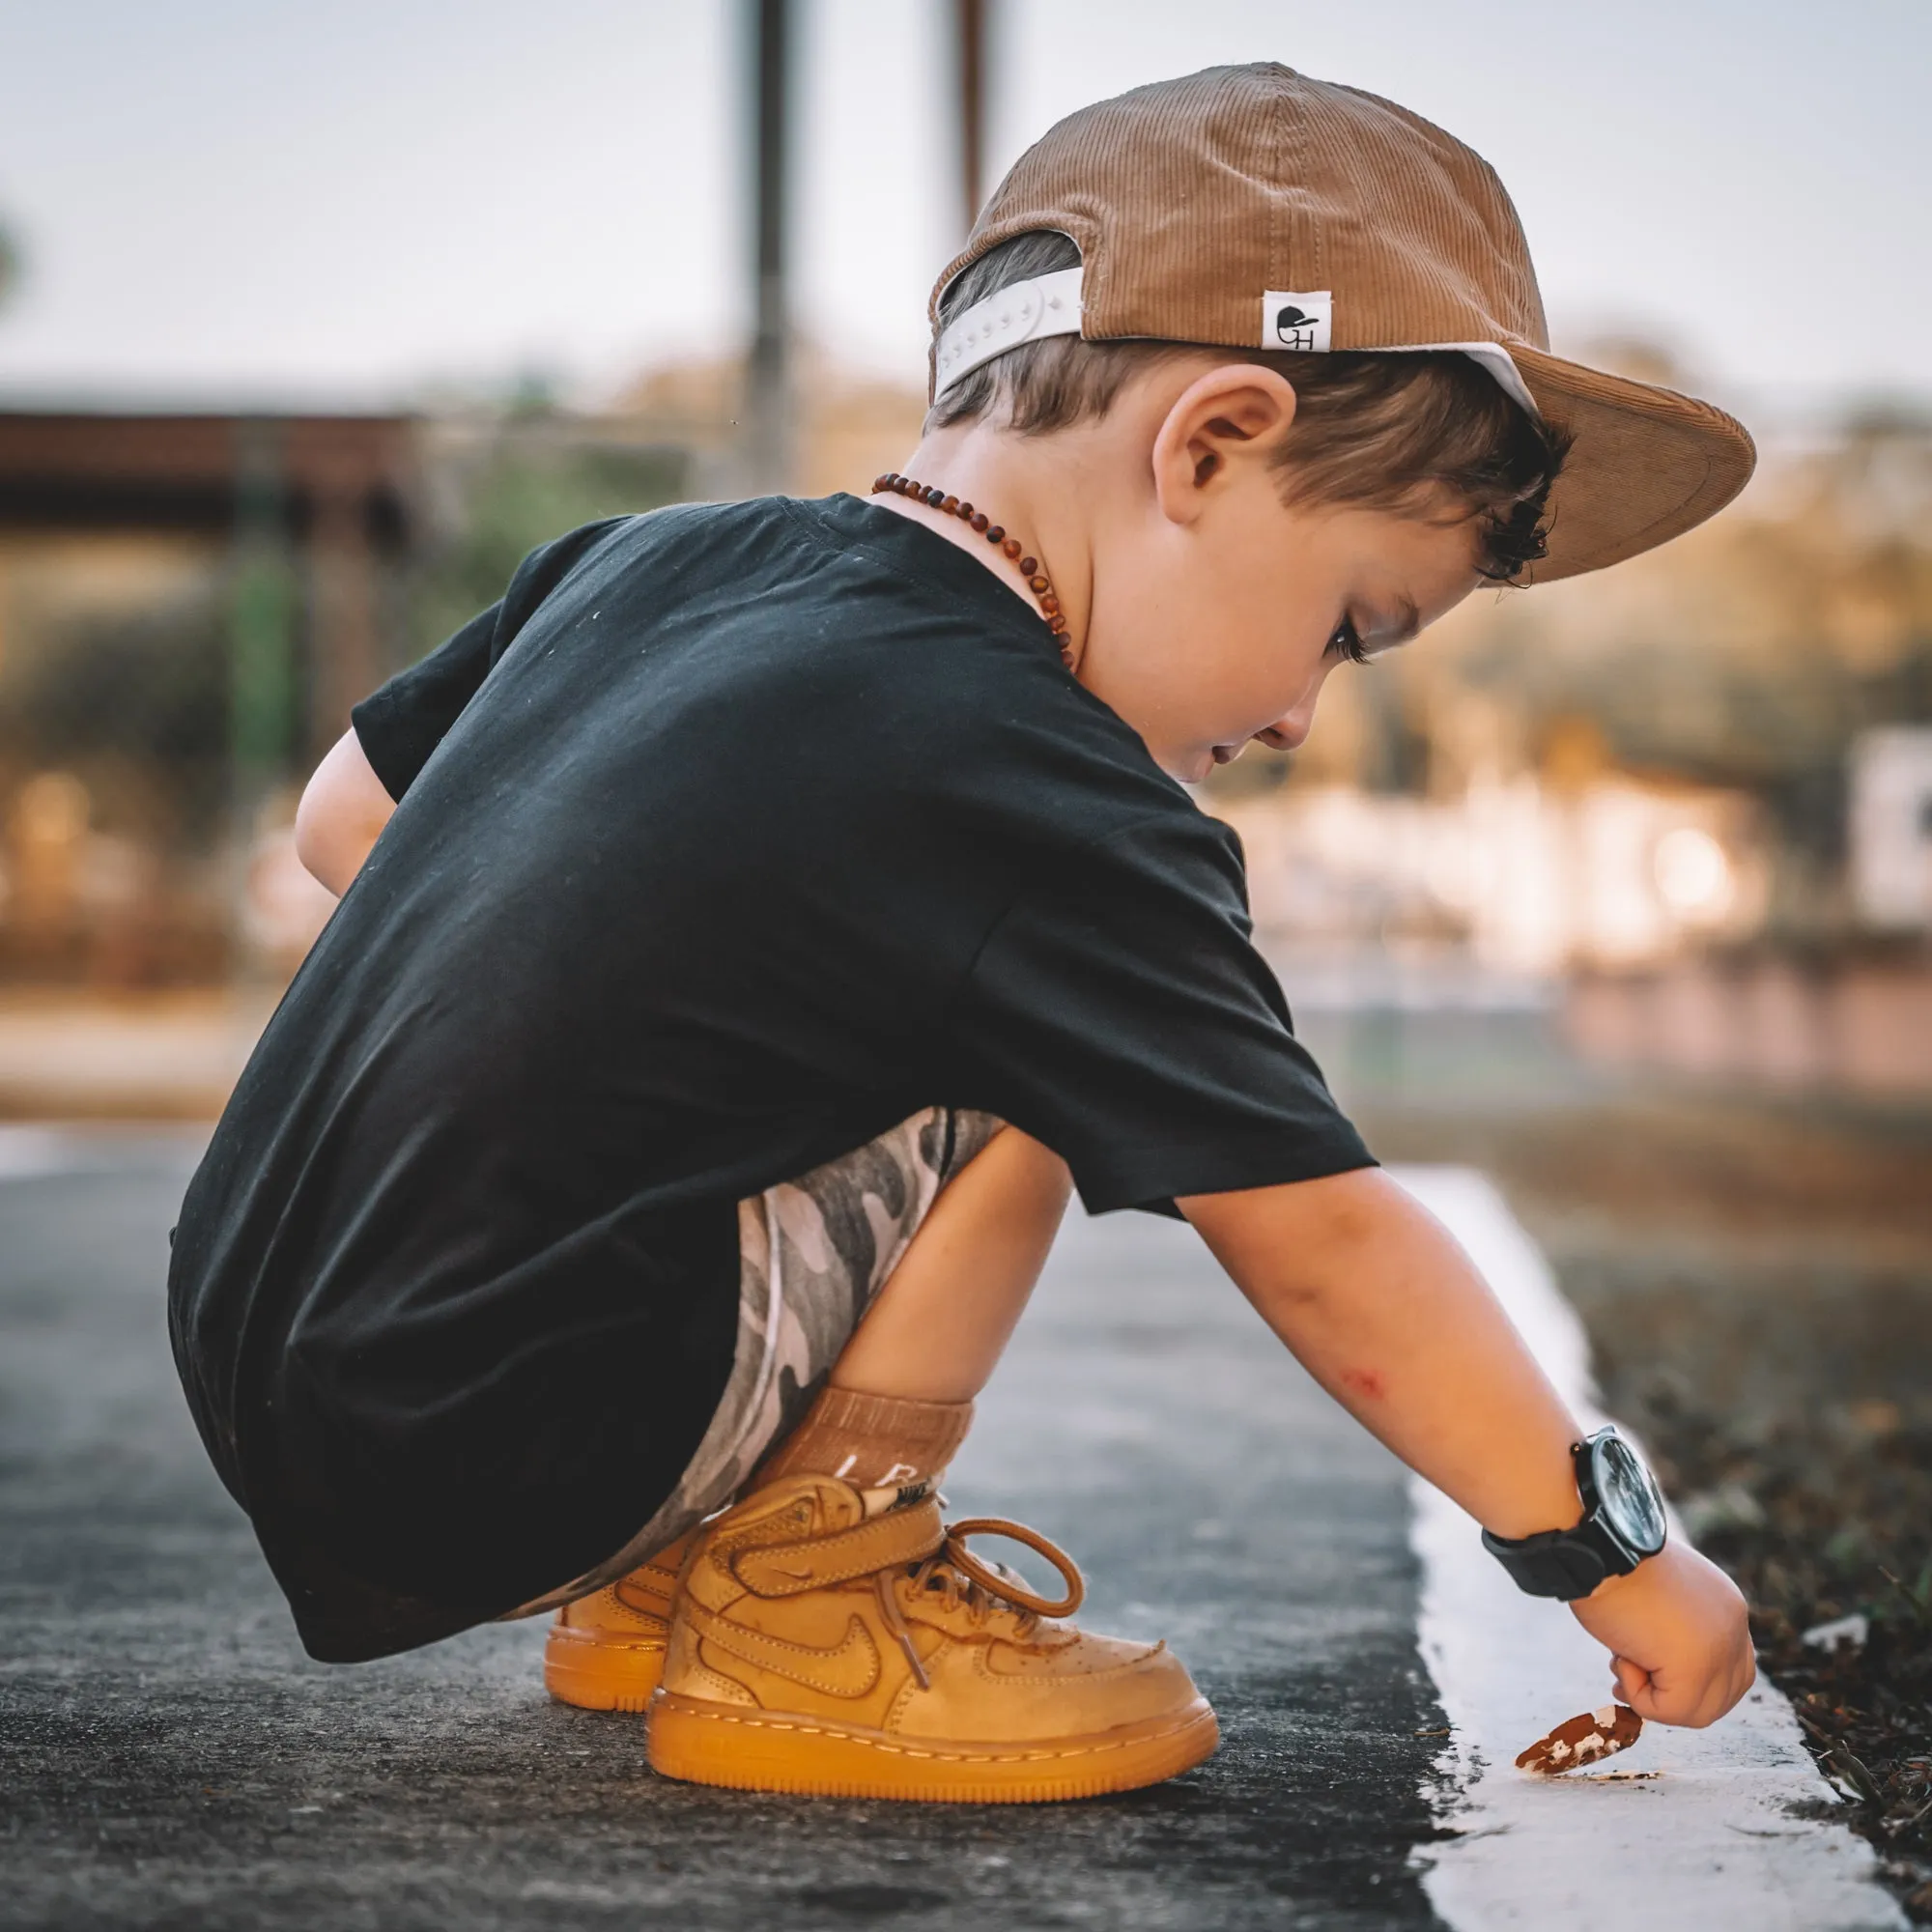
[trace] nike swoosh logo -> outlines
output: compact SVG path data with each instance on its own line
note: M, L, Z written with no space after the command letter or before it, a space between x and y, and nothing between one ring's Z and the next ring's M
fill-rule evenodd
M827 1647L799 1644L717 1616L687 1601L687 1610L702 1641L764 1671L838 1698L854 1699L867 1695L880 1681L880 1652L864 1623L855 1615L849 1619L845 1634L838 1645Z

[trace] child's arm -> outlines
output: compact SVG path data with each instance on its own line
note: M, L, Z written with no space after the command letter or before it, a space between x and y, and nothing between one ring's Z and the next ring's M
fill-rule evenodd
M295 830L296 851L303 866L330 892L340 897L356 875L396 806L368 761L353 727L330 749L310 779L298 808Z
M1473 1265L1440 1225L1384 1175L1372 1169L1301 1183L1189 1198L1178 1204L1273 1330L1321 1384L1398 1456L1467 1510L1483 1526L1507 1539L1575 1525L1583 1514L1569 1449L1582 1434ZM1628 1576L1609 1578L1572 1609L1587 1630L1611 1650L1618 1688L1638 1715L1669 1723L1706 1725L1733 1707L1754 1679L1745 1602L1727 1577L1675 1539Z

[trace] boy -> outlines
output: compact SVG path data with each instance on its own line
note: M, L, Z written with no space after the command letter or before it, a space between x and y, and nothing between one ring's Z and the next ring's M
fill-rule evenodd
M941 1525L934 1490L1039 1270L1067 1199L1184 1214L1291 1350L1390 1448L1467 1508L1523 1588L1570 1601L1641 1716L1701 1725L1732 1707L1753 1675L1742 1600L1720 1573L1665 1536L1655 1485L1613 1432L1586 1442L1459 1249L1377 1169L1294 1037L1276 982L1250 949L1237 847L1181 789L1246 743L1300 744L1330 671L1402 644L1480 583L1577 573L1666 540L1727 502L1753 460L1743 429L1710 407L1551 357L1520 227L1491 171L1442 131L1378 99L1260 65L1143 89L1061 123L1011 172L935 294L934 405L920 450L872 497L686 507L580 529L528 558L501 603L363 704L302 800L304 860L343 899L244 1073L185 1206L170 1286L177 1359L205 1438L320 1659L375 1658L502 1615L555 1608L546 1678L569 1702L642 1710L659 1771L718 1785L935 1799L1033 1800L1129 1788L1176 1775L1212 1750L1215 1719L1170 1652L1080 1632L1072 1563L1018 1525ZM976 1527L1019 1536L1059 1565L1067 1590L1050 1603L967 1547Z

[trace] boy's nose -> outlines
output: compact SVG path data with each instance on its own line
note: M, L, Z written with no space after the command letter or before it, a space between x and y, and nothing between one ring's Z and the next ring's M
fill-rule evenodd
M1287 751L1298 750L1305 741L1312 726L1315 709L1315 697L1311 695L1268 727L1255 734L1257 740L1276 750Z
M1324 663L1293 705L1271 725L1255 734L1257 740L1276 750L1291 751L1299 749L1311 731L1318 702L1331 666Z

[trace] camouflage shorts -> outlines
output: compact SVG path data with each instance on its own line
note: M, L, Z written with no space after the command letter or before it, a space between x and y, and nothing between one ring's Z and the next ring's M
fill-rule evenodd
M602 1588L733 1499L764 1457L797 1426L872 1299L898 1262L945 1185L1003 1128L1002 1121L981 1112L936 1107L923 1110L857 1151L739 1204L740 1271L738 1332L731 1376L712 1422L672 1494L623 1549L576 1581L520 1609L529 1615Z

